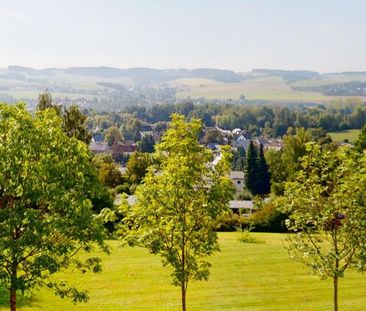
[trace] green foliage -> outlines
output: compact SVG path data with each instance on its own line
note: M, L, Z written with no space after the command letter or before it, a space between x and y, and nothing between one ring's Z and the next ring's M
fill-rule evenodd
M245 180L247 189L254 195L260 195L262 196L270 192L270 175L269 170L264 154L262 145L260 145L259 152L251 140L248 150L247 155L247 160L245 168Z
M250 225L250 226L246 228L238 227L237 231L241 234L240 235L238 239L238 241L242 243L259 244L264 244L265 242L265 241L257 239L250 233L250 232L255 228Z
M257 187L256 194L264 196L270 192L271 183L270 185L270 176L269 169L268 165L264 156L263 145L261 144L260 146L258 159L257 170L258 170L257 177Z
M228 151L224 147L222 160L214 167L210 166L211 152L199 144L198 138L202 125L199 119L186 123L183 115L173 115L169 127L157 148L155 156L158 160L159 166L151 167L144 179L144 183L137 187L136 193L137 201L126 220L126 227L131 229L125 238L130 244L144 246L152 252L161 256L164 265L170 265L174 271L171 273L173 284L182 288L182 307L185 311L186 291L189 280L206 280L209 275L210 264L207 259L214 251L218 250L217 235L213 227L218 216L228 209L228 202L232 194L232 184L227 175L230 169ZM126 232L122 228L122 234Z
M202 137L202 141L204 144L213 143L217 143L222 144L223 142L223 136L221 132L218 129L214 128L209 128L205 133L203 139Z
M246 189L244 189L237 195L236 199L241 200L252 200L253 198L253 194L252 196L251 192Z
M0 283L10 291L12 311L16 308L16 291L28 292L35 288L46 286L53 289L62 296L71 296L77 301L86 300L87 295L62 284L63 291L59 291L61 284L49 279L55 273L68 266L72 265L83 271L100 269L100 263L98 259L91 257L81 262L75 255L81 250L90 252L97 246L106 251L103 241L105 237L101 219L95 216L89 199L101 189L86 145L75 138L69 138L62 130L62 121L53 109L48 109L36 113L34 117L26 111L24 104L13 106L0 103L0 250Z
M105 155L101 154L99 155L95 155L93 159L93 163L97 169L99 173L99 178L104 185L109 188L113 188L121 184L125 181L120 171L110 155Z
M358 138L355 142L354 145L356 151L360 153L364 153L363 152L366 148L366 123L361 130L361 132L359 134Z
M77 105L72 105L67 108L65 107L62 112L62 117L63 121L62 123L62 127L66 134L70 137L74 137L79 140L85 142L83 143L90 144L91 136L88 131L86 124L87 117L84 115L82 113Z
M289 217L282 212L275 206L271 203L265 203L262 208L261 208L251 215L249 222L253 226L253 231L264 232L286 232L285 220Z
M51 94L47 91L43 93L40 93L38 97L37 110L39 111L43 111L50 108L54 109L57 114L60 115L61 115L61 107L57 105L53 104L52 98Z
M247 228L249 227L249 223L248 218L246 218L238 214L231 211L228 212L223 214L218 217L215 223L214 227L216 231L229 231L229 232L233 231L237 231L237 228Z
M256 194L257 186L257 150L252 140L250 143L247 153L246 161L247 160L245 171L245 178L246 188L250 190L252 194Z
M62 118L62 127L65 133L70 137L74 137L83 142L89 145L91 138L91 136L88 131L87 126L87 117L81 113L80 108L76 105L72 105L68 108L53 104L51 94L48 92L39 94L38 100L37 111L43 111L47 109L53 109L58 116Z
M289 235L289 245L292 256L302 262L322 278L332 278L334 283L334 309L338 310L338 278L343 277L347 268L351 266L357 258L364 259L365 247L366 214L365 210L366 170L366 160L364 156L359 159L355 158L347 148L340 148L333 152L325 150L315 143L307 144L307 154L301 161L301 169L296 175L294 181L287 184L284 198L278 204L284 212L290 215L287 224L288 229L296 234Z
M136 151L130 157L126 165L128 178L131 184L137 185L141 183L147 172L149 165L150 167L153 163L153 159L150 153L144 153Z
M115 143L121 142L123 139L123 138L120 131L117 127L113 126L112 126L108 128L105 134L105 142L106 142L111 146Z
M153 153L154 151L155 142L152 136L150 135L146 135L148 136L144 136L138 144L137 147L138 151L146 153Z

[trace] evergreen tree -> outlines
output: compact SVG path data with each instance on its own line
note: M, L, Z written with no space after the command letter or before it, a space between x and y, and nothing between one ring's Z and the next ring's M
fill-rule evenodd
M250 141L249 147L247 153L246 161L245 176L245 183L248 190L250 190L253 195L257 194L257 189L258 167L258 163L257 159L258 155L257 150L253 142L254 141Z
M263 146L264 145L260 144L259 156L258 156L257 177L257 185L256 194L263 195L268 194L270 191L270 177L269 168L264 156Z

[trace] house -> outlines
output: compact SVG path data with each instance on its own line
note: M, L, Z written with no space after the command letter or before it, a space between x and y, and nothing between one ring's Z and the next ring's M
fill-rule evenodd
M89 150L95 154L108 153L112 152L108 144L103 142L96 142L92 140L89 145Z
M137 150L136 144L132 143L126 144L127 143L122 143L115 141L112 146L111 149L112 156L115 161L118 162L123 162L123 158L127 156L131 156L130 155Z
M248 149L250 144L250 140L246 139L244 135L240 135L233 144L233 147L240 148L244 149L245 151L246 153Z
M239 214L243 216L248 217L252 214L255 208L252 200L232 200L230 201L229 202L229 206L231 210L235 213Z
M274 139L269 141L269 144L265 145L264 148L265 152L267 150L270 150L281 151L284 145L282 140L278 139Z
M230 174L230 178L237 192L241 192L244 188L244 172L242 171L231 171Z

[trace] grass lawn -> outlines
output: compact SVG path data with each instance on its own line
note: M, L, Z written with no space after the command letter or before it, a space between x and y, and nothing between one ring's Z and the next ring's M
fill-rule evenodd
M346 139L348 139L349 142L353 142L357 140L361 130L359 129L354 129L350 130L347 130L335 132L329 132L329 134L332 138L333 141L338 142L342 142Z
M332 309L332 286L330 280L322 281L311 273L300 264L290 260L283 246L285 235L275 234L252 233L254 237L266 242L262 244L245 244L238 242L239 233L220 233L221 252L211 257L212 271L209 282L195 282L190 284L188 290L188 310L218 310L267 310L293 310L319 311ZM83 289L88 289L91 298L87 304L74 305L67 300L62 300L45 290L35 294L32 298L22 300L19 311L40 310L58 311L131 310L180 310L180 289L170 285L169 269L161 266L159 257L148 254L145 250L137 248L119 248L116 241L109 242L113 249L112 255L104 258L104 270L102 274L80 276L71 271L62 277ZM349 270L345 278L340 281L340 310L365 310L366 298L366 276ZM7 309L4 300L8 299L2 291L0 307L2 311Z

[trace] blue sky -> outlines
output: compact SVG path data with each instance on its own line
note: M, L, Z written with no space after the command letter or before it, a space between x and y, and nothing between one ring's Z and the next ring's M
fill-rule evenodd
M173 68L193 68L202 67L225 68L237 71L246 71L257 68L307 69L325 72L330 71L366 70L366 19L363 15L366 11L366 1L362 0L339 1L335 0L220 0L130 0L22 0L0 0L0 67L5 67L11 64L36 67L99 66Z

